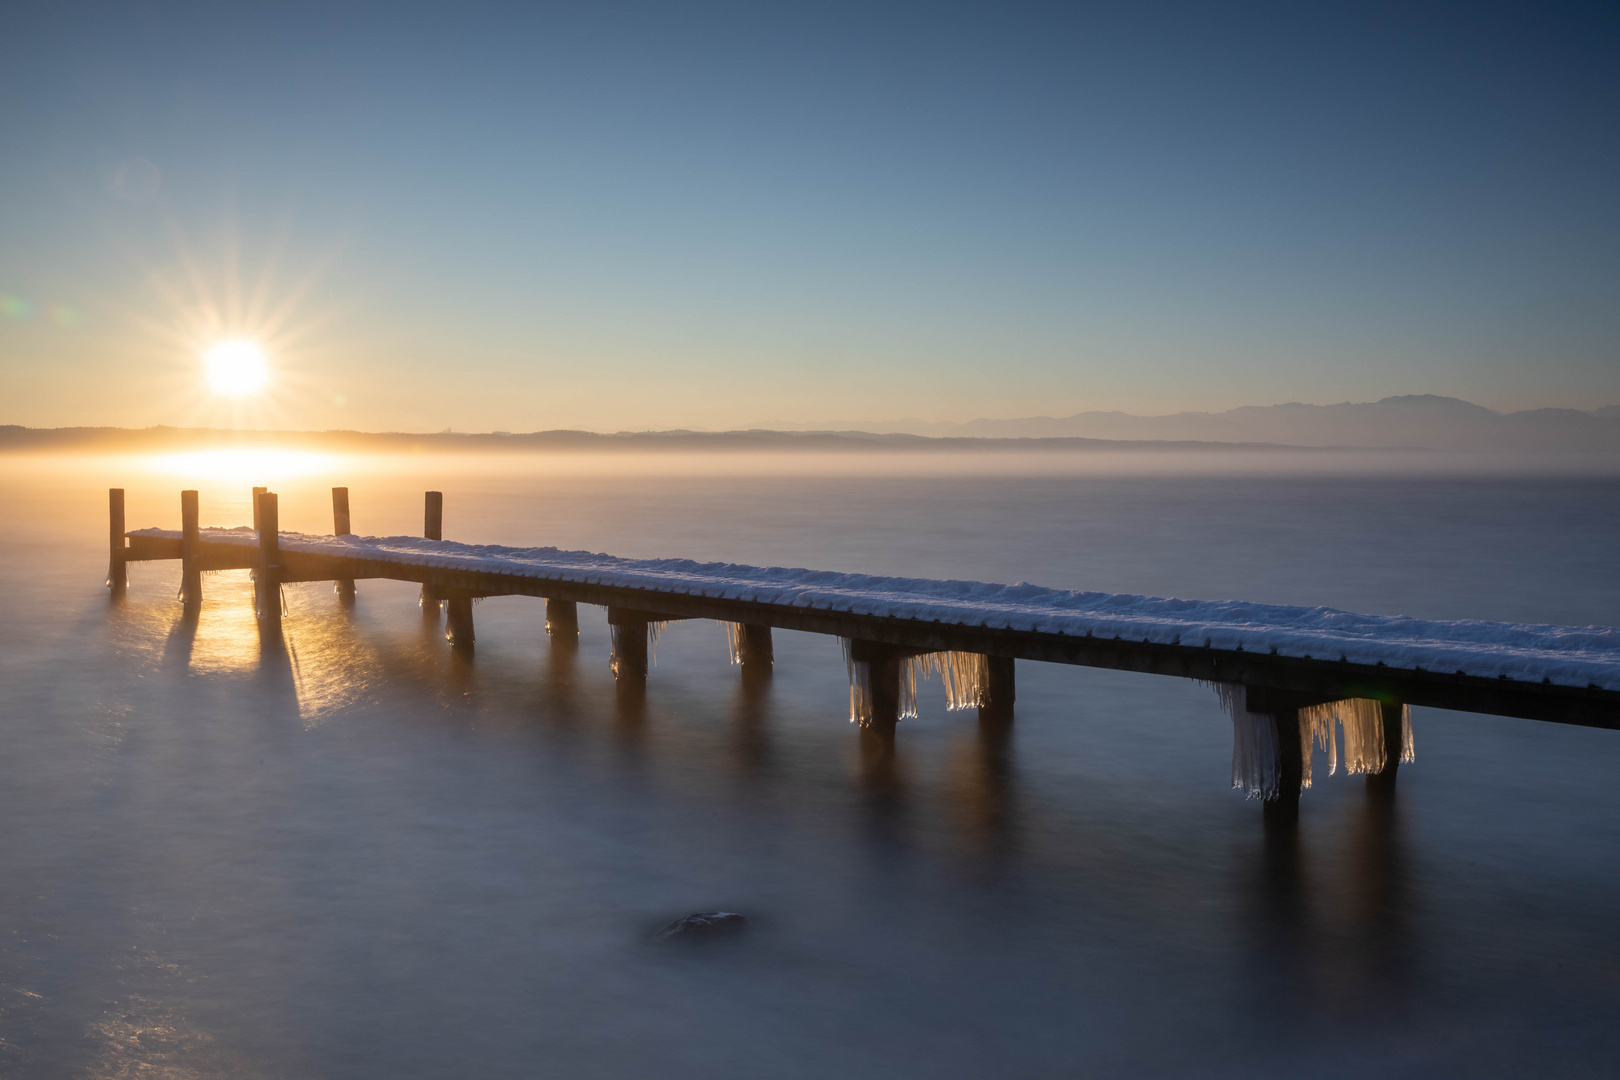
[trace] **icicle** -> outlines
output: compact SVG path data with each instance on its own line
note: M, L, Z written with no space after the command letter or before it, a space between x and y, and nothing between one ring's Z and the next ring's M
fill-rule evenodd
M1348 774L1377 774L1385 768L1386 762L1382 705L1374 699L1349 699L1336 703L1338 718L1343 727L1345 765Z
M955 711L978 708L983 705L989 682L989 670L988 657L977 653L949 651L925 654L910 658L907 665L912 669L913 689L917 675L925 677L930 673L939 673L945 686L948 710Z
M670 624L670 620L656 620L647 622L647 642L648 662L650 667L657 667L656 654L656 644L664 628Z
M1415 746L1410 719L1411 715L1410 706L1403 704L1402 709L1402 749L1400 761L1402 764L1414 762L1415 758Z
M1245 792L1248 798L1268 799L1277 796L1279 781L1279 757L1272 717L1249 712L1246 707L1246 689L1242 684L1212 683L1212 687L1234 724L1232 771L1232 786Z
M871 689L870 663L853 659L852 639L840 638L849 676L849 691L850 721L864 727L871 725L874 713Z
M1312 768L1313 746L1322 748L1328 753L1330 767L1329 776L1337 773L1338 759L1335 723L1338 717L1335 702L1323 705L1312 706L1299 710L1302 727L1302 755L1305 779L1308 787ZM1347 749L1347 769L1350 760Z
M900 666L898 712L898 719L916 718L918 714L917 707L917 690L919 674L926 674L928 654L904 657Z
M742 650L743 624L734 622L721 622L726 634L727 642L731 665L737 666L742 664Z

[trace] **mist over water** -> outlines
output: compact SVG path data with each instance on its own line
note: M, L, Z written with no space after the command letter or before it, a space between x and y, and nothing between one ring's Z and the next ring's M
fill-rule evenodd
M1316 775L1296 838L1267 837L1258 806L1229 789L1232 728L1212 692L1186 681L1020 662L1016 722L1005 736L984 733L929 680L890 753L848 725L846 668L836 639L777 631L772 678L743 682L719 624L687 621L663 629L644 697L613 685L605 614L582 606L578 650L551 646L540 601L497 597L476 606L477 654L459 658L420 616L413 585L362 580L354 610L341 610L329 584L289 585L283 636L260 637L245 571L207 575L198 618L183 617L176 563L134 564L123 603L105 595L106 487L127 488L129 527L178 525L180 488L199 488L203 525L246 524L251 484L278 490L283 529L330 532L330 486L349 485L356 533L418 534L423 489L444 490L447 539L1155 594L1309 604L1424 617L1620 624L1620 481L1599 471L1498 476L1478 467L1372 467L1353 454L1294 468L1168 467L1166 457L1072 464L862 459L331 458L309 455L234 459L1 458L0 753L0 1073L21 1076L1128 1076L1610 1074L1620 1042L1612 1017L1620 1000L1620 733L1414 708L1417 762L1401 768L1394 802L1369 800L1361 777ZM652 946L651 933L676 915L719 908L748 914L748 934L692 950Z

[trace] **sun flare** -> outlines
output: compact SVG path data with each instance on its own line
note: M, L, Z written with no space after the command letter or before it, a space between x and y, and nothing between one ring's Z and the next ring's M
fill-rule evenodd
M269 370L263 350L253 341L237 339L219 342L210 347L203 357L209 383L215 393L240 398L259 390L269 381Z

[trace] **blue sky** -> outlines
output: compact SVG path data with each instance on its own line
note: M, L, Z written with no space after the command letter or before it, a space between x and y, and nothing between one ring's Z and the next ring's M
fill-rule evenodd
M190 423L437 430L722 427L774 420L1060 415L1099 407L1141 412L1442 392L1500 408L1620 404L1620 18L1612 5L817 5L46 5L10 13L0 43L0 421L38 425ZM262 339L275 376L262 398L226 403L207 394L197 356L220 335Z

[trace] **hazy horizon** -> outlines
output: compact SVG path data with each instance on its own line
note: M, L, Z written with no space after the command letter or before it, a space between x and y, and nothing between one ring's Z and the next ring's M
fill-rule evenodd
M1145 416L1287 401L1365 401L1413 392L1456 396L1501 411L1620 403L1620 225L1611 194L1620 185L1615 16L1604 9L1209 9L1191 5L1086 13L1058 7L662 7L480 8L469 18L375 17L364 8L35 7L13 13L0 52L9 137L0 151L0 393L10 422L42 427L108 424L386 430L709 429L907 416L931 423L1116 410ZM235 398L205 384L201 357L220 340L260 345L271 376L262 393Z

